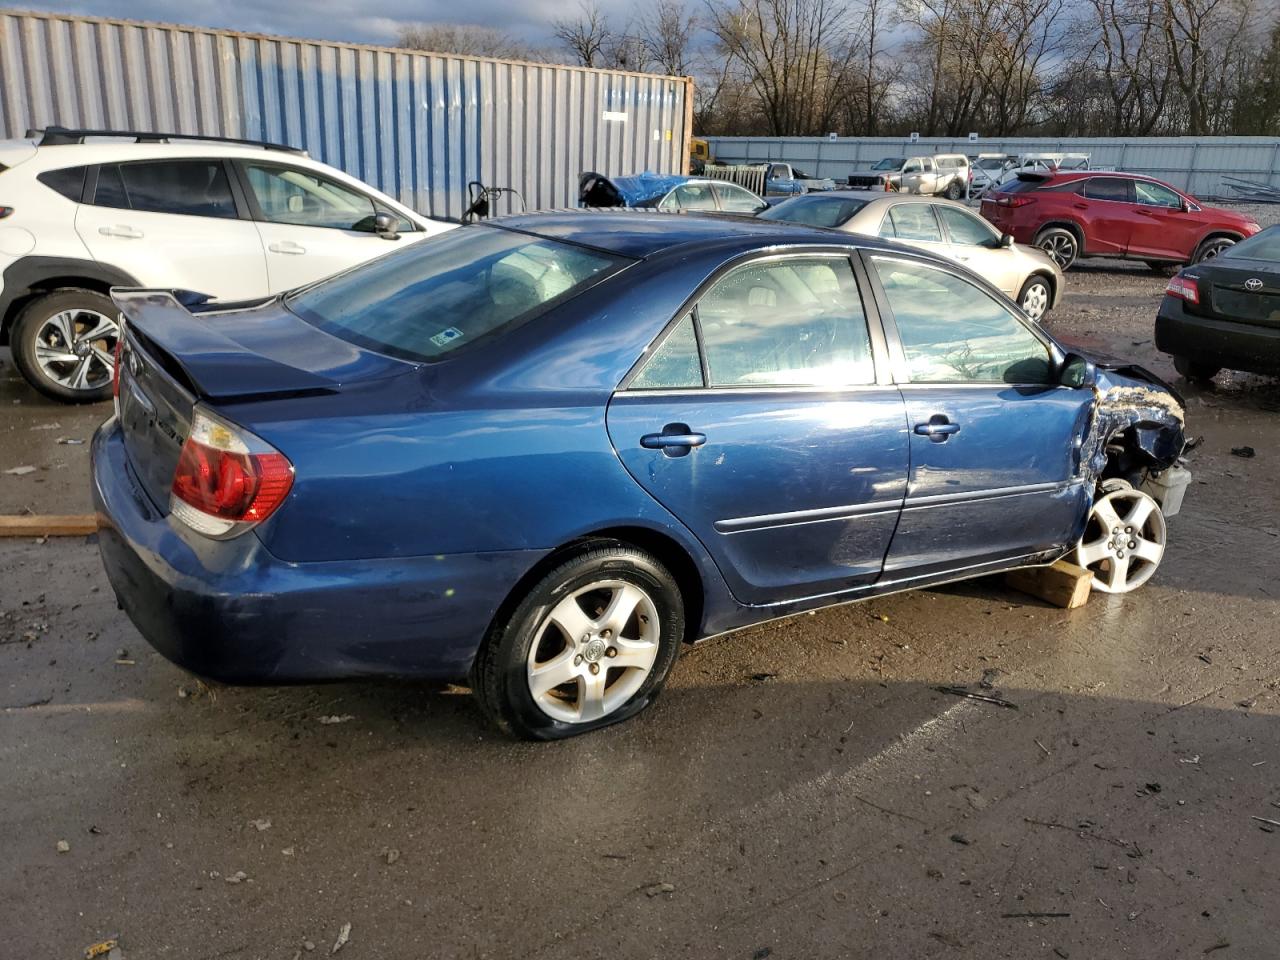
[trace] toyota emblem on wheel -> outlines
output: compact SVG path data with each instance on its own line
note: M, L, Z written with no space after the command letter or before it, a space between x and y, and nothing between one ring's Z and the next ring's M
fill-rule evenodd
M1244 284L1245 289L1252 291L1260 290L1263 286L1263 281L1258 278L1251 278L1246 280Z

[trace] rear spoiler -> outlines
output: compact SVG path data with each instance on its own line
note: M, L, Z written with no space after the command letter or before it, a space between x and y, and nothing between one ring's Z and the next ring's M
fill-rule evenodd
M128 330L139 333L147 351L161 353L155 359L171 373L180 372L186 386L199 396L213 400L243 399L288 394L334 392L338 386L336 382L258 354L219 332L214 325L194 315L190 308L209 306L210 296L192 291L115 287L110 290L110 297L123 314ZM215 309L224 310L242 305L218 303ZM243 307L263 302L249 301Z
M1053 174L1042 171L1018 171L1015 176L1018 180L1034 182L1042 182L1051 178Z

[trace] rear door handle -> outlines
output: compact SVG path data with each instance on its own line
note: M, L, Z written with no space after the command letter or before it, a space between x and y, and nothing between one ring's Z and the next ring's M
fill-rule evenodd
M933 442L938 443L945 442L952 435L960 432L960 425L952 422L944 415L933 415L927 423L920 423L915 425L914 430L915 434L928 437Z
M139 239L144 237L144 233L140 230L126 225L115 225L111 226L98 227L98 231L101 235L120 238L131 239Z
M306 253L306 248L292 241L285 241L272 242L268 249L272 252L289 255L301 255Z
M686 457L693 449L706 443L705 434L695 432L685 423L669 423L664 426L661 432L642 436L640 442L642 447L648 449L660 449L666 457Z

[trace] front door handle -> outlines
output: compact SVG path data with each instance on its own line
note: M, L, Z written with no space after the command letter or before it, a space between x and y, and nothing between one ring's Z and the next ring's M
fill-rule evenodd
M140 239L144 237L144 233L140 230L126 225L116 225L99 227L98 231L101 235L120 238L131 239Z
M306 253L306 248L292 241L285 241L272 242L268 249L272 252L290 255L301 255Z
M666 424L660 433L647 434L641 437L641 447L648 449L661 449L665 455L674 457L685 456L695 447L702 446L706 441L705 434L693 432L687 424L679 423Z
M928 437L935 443L945 442L949 436L960 432L960 425L949 421L945 415L938 414L931 417L928 422L916 424L914 428L915 434Z

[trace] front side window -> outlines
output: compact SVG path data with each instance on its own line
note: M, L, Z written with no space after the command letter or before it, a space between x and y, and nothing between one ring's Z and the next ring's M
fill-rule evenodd
M1144 205L1181 210L1183 205L1182 198L1171 189L1160 184L1144 181L1134 181L1137 203Z
M975 216L957 208L948 206L937 206L935 211L945 224L951 241L956 244L977 245L987 244L997 238L995 231L982 220Z
M880 236L890 239L910 240L942 243L942 235L931 206L926 203L906 203L892 206L882 222Z
M1123 202L1133 202L1134 198L1133 181L1125 178L1111 177L1093 177L1086 181L1084 195L1090 199Z
M375 230L374 219L378 211L372 198L337 182L300 169L247 163L246 169L249 182L264 220L278 224L370 232ZM411 225L403 222L400 229L412 229Z
M949 272L926 265L876 257L872 260L887 297L913 383L986 382L1028 384L1053 384L1051 355L1047 346L998 301L974 285Z
M748 190L735 184L729 183L718 183L711 186L719 200L721 209L727 212L742 213L753 213L762 206L762 201Z
M874 373L867 323L850 264L843 256L818 258L795 258L744 265L725 275L699 302L696 309L712 388L755 385L788 386L838 386L874 383Z
M887 170L899 170L904 164L906 159L898 157L891 157L880 160L870 168L874 171Z
M289 296L285 303L297 315L336 336L380 352L412 360L432 360L535 317L624 266L629 260L594 250L478 224L453 230L374 260Z
M94 199L94 205L147 212L218 218L235 218L238 214L223 164L217 160L174 160L100 166Z
M711 190L711 185L706 183L685 183L673 189L661 203L658 208L663 211L684 210L716 210L717 206Z

